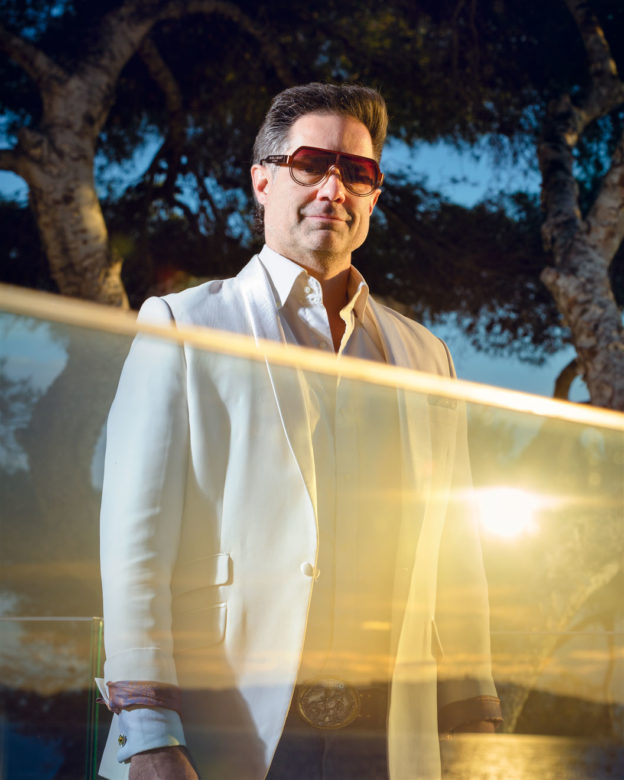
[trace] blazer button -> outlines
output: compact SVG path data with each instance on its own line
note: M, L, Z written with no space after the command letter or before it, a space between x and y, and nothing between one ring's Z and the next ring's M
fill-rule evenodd
M300 569L303 575L310 578L318 579L320 572L314 568L314 566L309 562L305 562L301 564Z

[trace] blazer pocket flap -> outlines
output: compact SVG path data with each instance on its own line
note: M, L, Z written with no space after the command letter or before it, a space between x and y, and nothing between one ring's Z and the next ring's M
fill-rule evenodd
M456 399L447 397L429 394L427 397L427 403L431 406L453 410L457 409L458 403Z
M176 652L183 652L218 644L223 641L225 632L227 612L227 604L223 602L181 612L175 612L173 620L173 628L174 644Z
M218 553L189 561L185 561L180 563L176 572L174 591L174 598L181 594L207 587L227 585L231 584L232 578L232 559L228 553Z

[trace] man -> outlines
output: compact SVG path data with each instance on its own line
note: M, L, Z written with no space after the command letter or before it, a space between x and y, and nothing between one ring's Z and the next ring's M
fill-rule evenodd
M439 776L438 729L491 731L500 715L488 663L487 600L475 520L456 497L469 480L460 412L456 405L400 395L380 403L354 383L162 344L138 337L126 363L109 420L102 514L102 568L105 620L107 698L116 716L100 771L106 777L162 778L282 778L344 780L350 777L433 778ZM207 326L451 376L454 370L446 346L419 325L371 301L365 282L351 264L352 253L364 242L383 179L378 166L387 126L386 106L377 91L361 87L311 84L283 91L274 100L256 140L251 172L254 194L264 222L266 246L235 278L145 303L141 319ZM464 667L443 671L456 658L464 658ZM438 606L452 604L445 616Z

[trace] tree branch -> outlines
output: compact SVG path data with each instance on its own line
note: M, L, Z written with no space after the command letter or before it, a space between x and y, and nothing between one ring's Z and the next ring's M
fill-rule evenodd
M192 171L202 200L207 201L213 213L215 224L225 233L225 221L220 209L217 206L206 185L203 177L195 171Z
M172 194L184 141L184 117L182 96L177 82L171 71L162 58L156 46L150 38L146 36L141 43L138 52L150 75L160 88L164 95L167 108L168 122L168 132L166 144L169 155L167 177L165 184L165 192Z
M577 133L580 134L586 125L594 119L608 113L624 100L624 85L618 75L616 64L611 55L610 49L599 21L590 8L587 0L566 0L566 4L575 21L585 48L591 80L591 89L579 108Z
M178 19L191 14L218 14L232 20L259 42L263 53L272 64L285 85L293 84L293 79L279 46L268 32L255 22L236 5L225 0L170 0L164 3L153 0L128 0L123 5L105 16L100 27L100 45L94 48L100 53L83 64L83 76L89 79L93 73L99 83L104 72L104 88L111 90L121 70L136 51L142 40L156 23L168 19Z
M22 175L20 170L21 154L14 149L0 149L0 170L10 171L18 175Z
M578 375L580 371L579 362L577 358L574 358L562 369L555 382L553 398L564 400L568 400L570 388L574 380Z
M623 131L611 160L611 165L603 180L599 193L586 219L589 229L589 243L598 251L608 265L613 258L624 238L624 131Z
M97 44L92 47L93 54L87 57L77 71L77 80L83 85L88 85L86 113L91 117L91 128L96 135L105 122L109 107L114 97L116 81L122 69L136 52L144 38L158 22L168 19L178 19L191 14L219 14L232 20L259 42L263 54L275 69L285 86L294 83L279 46L271 35L234 4L223 0L170 0L164 3L159 0L127 0L121 6L105 15L99 26Z
M52 78L63 80L67 78L67 74L58 65L39 49L31 43L8 31L4 26L0 24L0 49L29 75L41 90L46 81Z
M587 0L566 0L566 4L575 21L585 47L588 57L590 74L593 82L601 82L610 79L619 81L615 62L611 55L610 49L601 26L596 17L590 9Z
M569 95L565 95L549 105L543 133L538 150L538 155L542 177L542 197L547 217L541 230L546 248L551 248L556 242L561 253L581 227L582 220L578 199L578 188L573 171L573 151L581 134L589 123L600 116L604 116L624 101L624 83L620 80L605 37L598 20L588 7L586 0L565 0L576 23L585 46L591 79L591 86L586 98L576 106Z
M183 213L189 225L196 235L201 235L201 231L199 225L199 221L197 215L193 212L191 208L180 199L176 198L174 201L174 206L180 209Z
M292 86L295 82L291 71L284 56L280 45L276 43L275 36L259 24L254 21L235 4L217 0L191 0L182 4L187 8L186 13L217 13L228 18L237 24L250 35L257 40L265 57L273 66L284 86Z

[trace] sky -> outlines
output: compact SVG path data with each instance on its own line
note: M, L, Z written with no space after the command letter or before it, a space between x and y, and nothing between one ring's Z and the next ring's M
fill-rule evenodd
M511 192L520 189L539 193L540 179L535 155L516 161L497 164L493 157L491 149L484 144L469 151L461 151L447 143L439 142L434 144L421 143L409 148L399 143L390 143L385 149L382 167L390 169L408 164L414 171L424 176L428 187L439 192L453 202L468 207L504 191ZM448 324L432 328L437 335L446 341L451 351L459 377L466 380L541 395L552 396L556 378L561 371L575 356L575 350L570 347L549 358L540 366L529 365L515 358L487 355L473 347L466 336L455 326ZM574 381L570 391L570 400L580 402L588 400L588 391L580 378Z
M448 143L420 144L409 148L399 142L390 142L383 153L382 168L390 170L409 165L412 170L425 178L426 184L454 202L469 207L502 191L511 192L520 188L537 192L539 188L539 175L533 158L497 164L492 157L492 152L484 146L468 151L460 151ZM490 356L475 349L459 329L450 324L433 327L435 333L446 341L453 355L458 375L465 380L541 395L552 396L556 377L576 354L571 347L551 357L540 366L528 365L515 358ZM27 189L22 179L12 173L0 172L0 195L26 199ZM138 178L149 164L152 153L148 144L134 159L132 165L116 171L129 179ZM581 402L587 400L588 392L582 380L576 379L571 387L570 400Z

